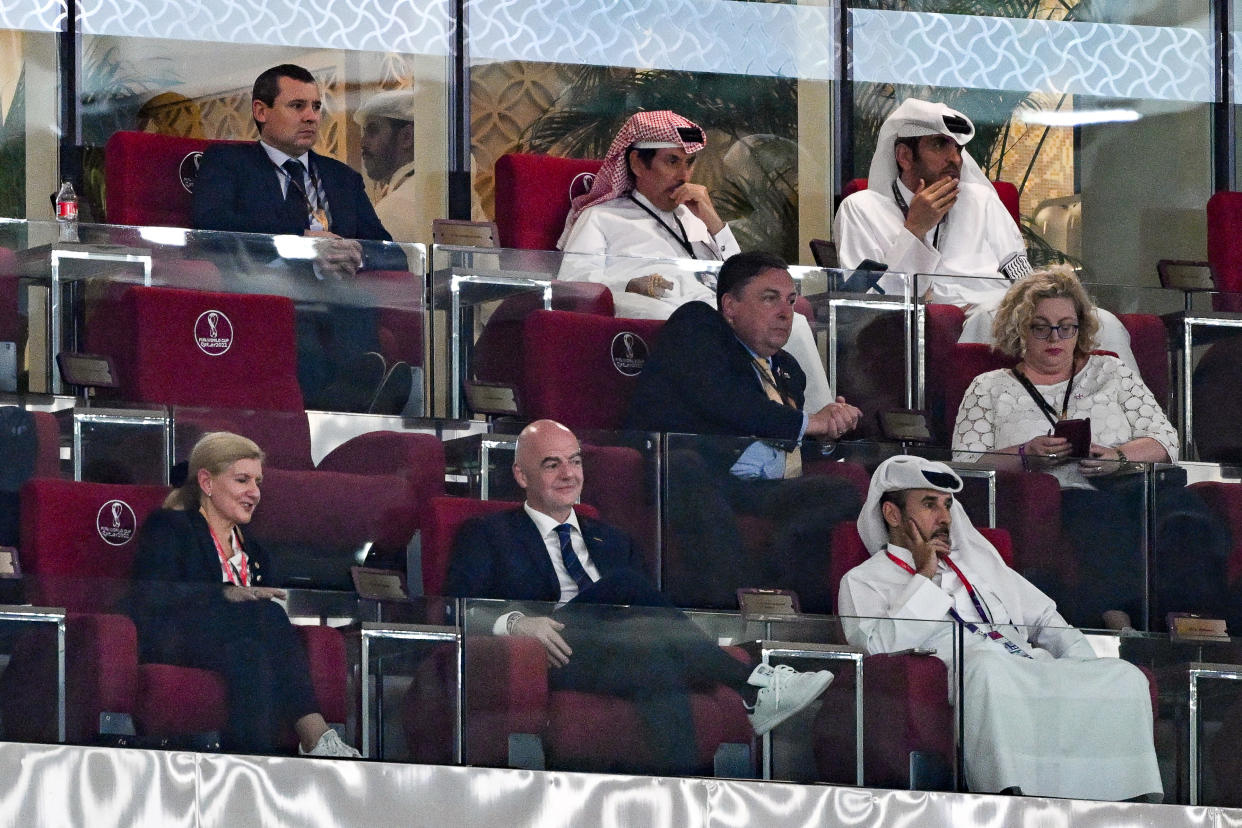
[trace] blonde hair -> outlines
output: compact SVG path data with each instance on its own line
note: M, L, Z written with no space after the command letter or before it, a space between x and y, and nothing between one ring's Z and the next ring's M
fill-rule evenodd
M207 469L213 476L223 473L234 463L242 459L264 460L265 454L253 440L234 433L221 431L206 434L196 443L190 454L186 479L183 484L168 495L163 504L164 508L180 510L193 510L199 507L201 490L198 481L198 470Z
M1075 304L1079 328L1074 347L1076 356L1088 356L1096 346L1099 324L1095 305L1070 267L1066 265L1058 265L1036 271L1010 288L999 306L993 325L993 337L996 348L1013 357L1021 359L1024 355L1024 338L1036 313L1036 307L1041 300L1053 298L1068 298Z

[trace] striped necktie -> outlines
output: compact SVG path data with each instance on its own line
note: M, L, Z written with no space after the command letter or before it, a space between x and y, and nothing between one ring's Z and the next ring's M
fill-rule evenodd
M594 583L584 568L572 546L571 539L571 525L565 523L556 526L555 531L559 537L561 555L567 572L577 585L579 592L583 592Z
M760 373L762 386L768 398L774 402L790 407L797 410L798 406L792 397L783 393L777 385L770 366L767 360L761 357L755 357L754 362ZM787 479L801 476L802 466L800 450L796 445L793 450L785 452L785 464L783 477Z

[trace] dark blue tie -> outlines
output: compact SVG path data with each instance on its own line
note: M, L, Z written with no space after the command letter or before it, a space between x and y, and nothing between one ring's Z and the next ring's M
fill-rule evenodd
M301 162L295 159L288 159L282 166L290 178L285 194L285 202L286 208L304 215L306 220L305 226L309 226L310 205L305 186L305 178L306 168Z
M594 583L584 568L572 547L571 538L571 525L567 524L556 525L555 530L559 538L562 559L568 573L577 585L580 592L584 591Z

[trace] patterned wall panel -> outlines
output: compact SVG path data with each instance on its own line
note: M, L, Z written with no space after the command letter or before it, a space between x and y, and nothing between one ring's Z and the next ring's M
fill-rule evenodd
M821 6L723 0L476 0L468 0L470 55L479 59L516 60L788 77L828 78L833 70L831 9L827 3Z
M1161 27L877 11L852 11L855 80L905 84L1055 92L1106 97L1205 102L1214 100L1212 35L1208 31L1182 27Z
M202 41L447 55L452 24L450 0L80 0L83 33L104 34Z
M0 29L54 32L63 30L67 12L66 0L4 0L0 5Z

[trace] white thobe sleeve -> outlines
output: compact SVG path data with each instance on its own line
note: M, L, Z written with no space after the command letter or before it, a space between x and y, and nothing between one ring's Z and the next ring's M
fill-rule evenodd
M1014 622L1024 624L1029 642L1058 658L1096 659L1095 652L1081 631L1073 627L1057 612L1055 602L1026 579L1014 573L1012 587L1016 592L1022 608L1022 619Z
M926 646L935 637L944 633L947 624L943 620L926 623L931 619L946 619L953 600L929 579L921 575L911 575L908 583L890 598L884 590L858 576L855 569L842 578L838 601L838 608L847 641L854 646L861 647L869 654L886 653Z
M628 278L623 281L618 278L609 281L606 271L607 238L595 212L588 210L578 216L563 247L564 257L557 278L564 281L584 281L602 283L615 291L624 292ZM621 282L619 286L613 285L614 280Z
M872 205L865 200L850 197L843 201L834 218L834 238L837 243L840 263L843 268L855 268L866 258L886 264L889 272L896 274L940 273L941 254L907 230L903 222L893 220L892 216L876 214ZM886 275L880 279L879 286L887 292L901 292L901 281L896 276Z

